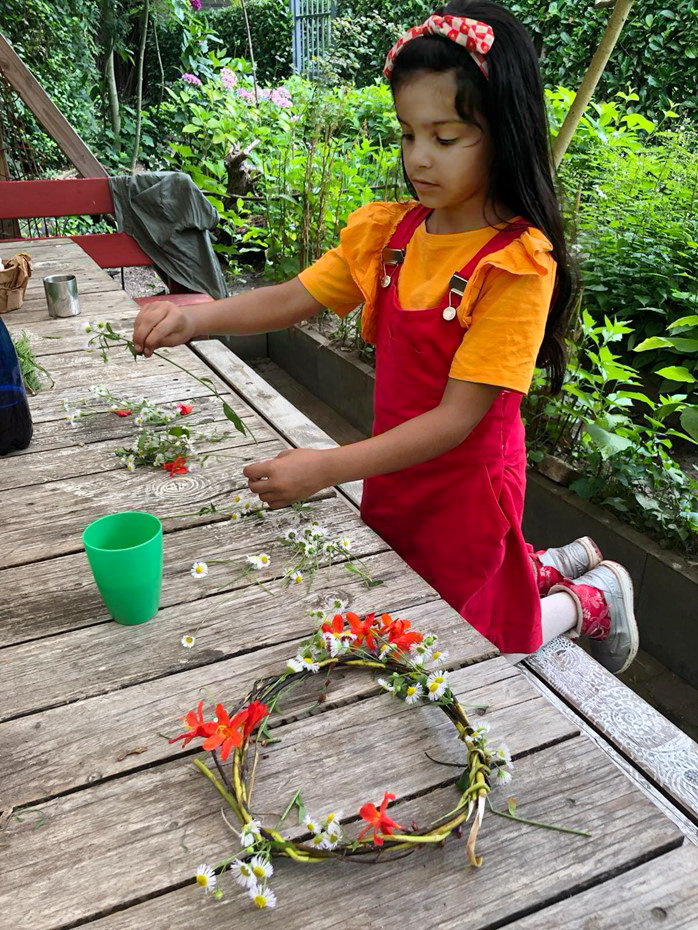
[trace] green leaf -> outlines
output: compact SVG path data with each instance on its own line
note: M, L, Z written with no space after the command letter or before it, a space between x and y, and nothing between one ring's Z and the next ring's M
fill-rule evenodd
M226 417L233 423L235 427L241 434L245 435L247 431L241 419L230 406L227 402L223 401L223 410Z
M643 341L636 346L635 347L634 351L639 352L651 350L655 349L668 348L672 347L672 341L666 337L654 336Z
M631 440L621 436L609 432L596 423L585 423L586 430L592 440L599 450L603 459L607 459L627 449L633 445Z
M692 406L686 408L682 413L680 419L682 427L694 440L698 441L698 406Z
M669 324L667 328L669 329L673 329L680 326L691 326L698 325L698 315L689 315L676 320Z
M670 366L665 368L658 370L656 374L670 380L693 383L697 380L687 368L680 366Z

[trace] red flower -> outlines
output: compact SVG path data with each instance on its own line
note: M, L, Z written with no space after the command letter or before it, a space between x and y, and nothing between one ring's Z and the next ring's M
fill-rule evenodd
M344 629L344 620L342 615L338 614L333 617L332 623L326 623L321 626L321 631L324 633L329 633L339 637Z
M423 641L423 634L414 631L408 632L411 625L409 621L400 619L394 620L387 613L381 616L381 627L379 635L404 653L408 653L411 645L419 643Z
M123 409L121 410L115 410L114 412L116 416L121 417L128 417L132 415L132 411Z
M247 715L243 729L243 739L246 740L255 728L269 713L266 705L256 700L254 700L244 713Z
M365 642L365 649L372 652L375 648L375 638L376 633L375 622L375 614L369 614L362 620L354 612L347 612L346 616L349 627L355 637L354 648L361 648Z
M173 462L165 463L161 467L168 472L171 476L182 475L188 473L188 469L186 466L186 460L184 456L177 456Z
M362 839L366 833L373 830L373 841L376 846L382 846L384 842L383 835L390 835L394 829L404 830L404 828L392 820L385 812L388 804L396 799L395 795L386 792L378 810L374 805L369 803L362 806L359 812L360 817L368 822L367 827L362 830L358 836L358 840Z
M192 413L193 409L194 409L193 405L178 404L177 409L180 416L186 416Z
M186 747L191 740L198 737L208 737L215 729L216 723L206 723L203 718L203 699L198 705L196 711L189 711L184 718L185 724L187 728L187 732L169 740L169 744L182 740L182 748Z
M247 720L247 712L240 712L230 719L222 704L216 704L216 724L202 745L202 749L211 750L221 747L221 759L226 762L231 749L241 746L243 739L242 727Z

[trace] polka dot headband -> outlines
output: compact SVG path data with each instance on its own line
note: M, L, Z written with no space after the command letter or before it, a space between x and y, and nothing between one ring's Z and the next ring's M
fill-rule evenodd
M488 67L484 57L490 49L494 41L494 32L490 25L469 18L449 15L444 16L432 15L421 25L412 28L399 39L388 54L383 74L389 79L399 52L410 42L421 36L432 35L441 35L464 47L468 52L486 78L488 77Z

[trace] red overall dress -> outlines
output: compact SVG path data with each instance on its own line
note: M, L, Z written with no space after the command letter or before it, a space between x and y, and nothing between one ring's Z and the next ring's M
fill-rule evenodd
M403 470L364 480L361 517L418 573L475 628L504 652L533 652L541 645L540 600L521 526L524 502L526 455L520 410L521 394L502 390L483 419L459 446L435 458ZM399 304L397 289L400 268L397 264L388 286L380 289L377 302L376 369L373 435L378 435L439 405L448 379L453 358L463 338L463 328L450 307L449 292L436 308L404 311ZM418 205L403 218L389 242L389 249L405 250L416 228L431 212ZM501 249L519 236L522 227L511 227L496 234L459 274L466 280L485 256Z

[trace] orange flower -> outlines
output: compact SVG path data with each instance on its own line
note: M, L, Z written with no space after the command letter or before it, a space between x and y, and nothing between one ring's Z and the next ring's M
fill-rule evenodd
M362 806L359 812L360 817L367 821L368 825L359 833L358 840L362 839L369 831L373 830L373 841L376 846L382 846L384 842L383 836L391 834L394 829L404 830L404 828L392 820L386 813L386 809L389 803L395 800L396 796L386 792L380 806L380 809L376 809L375 805L369 803Z
M132 415L132 411L123 409L121 410L115 410L114 412L116 416L121 417L128 417Z
M213 750L221 746L221 760L226 761L232 749L241 746L243 739L242 728L247 720L247 712L239 712L231 720L222 704L216 704L216 724L202 745L202 749Z
M182 748L186 747L193 738L209 736L216 726L216 723L206 723L203 718L203 699L198 705L196 711L190 711L185 715L184 721L187 728L187 732L169 740L169 744L182 740Z
M180 404L176 407L180 416L186 416L192 413L194 408L193 405Z
M243 728L243 739L247 739L255 728L269 713L266 705L256 700L254 700L250 705L248 709L244 712L247 716Z
M381 618L381 627L379 635L404 653L408 653L411 645L419 643L423 641L423 634L414 631L408 632L411 626L410 621L400 619L394 620L387 614L383 614Z
M354 612L347 612L346 616L349 627L355 637L354 648L360 648L365 644L365 649L372 652L375 648L375 636L376 632L375 623L375 614L371 613L366 615L362 621Z
M186 460L184 456L177 456L173 462L163 464L162 468L168 472L171 476L182 475L188 473L188 469L186 466Z

